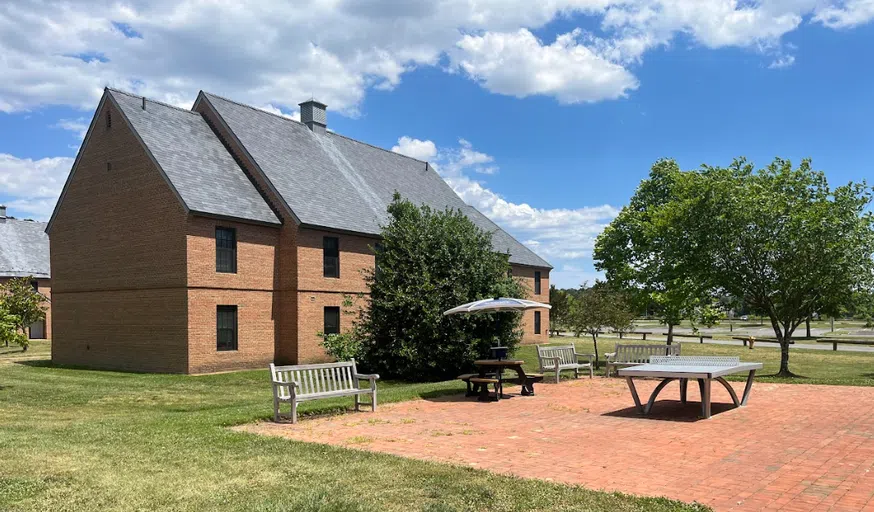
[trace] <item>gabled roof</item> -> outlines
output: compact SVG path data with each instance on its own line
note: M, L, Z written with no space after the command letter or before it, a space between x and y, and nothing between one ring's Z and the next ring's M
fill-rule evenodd
M143 109L143 98L108 88L106 93L112 98L188 210L193 212L271 224L280 224L279 220L230 154L200 114L150 100Z
M0 220L0 277L23 277L32 276L38 278L50 278L49 237L45 232L46 224L41 222L29 221L8 218Z
M288 208L302 225L374 235L381 233L380 226L388 222L386 210L396 191L415 204L425 204L440 210L449 207L459 209L480 227L493 233L493 245L497 251L510 253L510 262L529 266L550 267L548 263L496 225L474 208L466 204L436 172L424 162L342 136L332 132L316 133L300 122L279 116L208 93L202 92L197 101L206 100L249 154L285 202Z

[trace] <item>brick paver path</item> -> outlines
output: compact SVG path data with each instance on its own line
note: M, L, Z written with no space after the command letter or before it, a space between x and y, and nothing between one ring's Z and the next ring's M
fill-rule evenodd
M672 382L661 394L651 417L637 417L624 380L597 378L537 386L537 397L515 397L495 403L479 403L474 399L454 396L381 406L377 413L363 413L300 421L297 425L265 423L242 427L259 433L458 464L518 475L643 495L661 495L685 501L706 503L717 510L851 511L874 510L874 388L755 383L748 407L733 410L726 390L714 384L713 416L710 420L698 419L699 403L679 404L678 384ZM657 381L640 381L637 388L644 400ZM697 386L689 385L689 400L698 400ZM733 383L739 395L743 383Z

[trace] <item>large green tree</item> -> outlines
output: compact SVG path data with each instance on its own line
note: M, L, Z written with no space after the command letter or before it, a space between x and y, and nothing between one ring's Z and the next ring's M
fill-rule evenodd
M570 301L570 308L568 322L575 335L587 334L592 337L594 348L596 369L599 364L598 335L604 327L611 327L626 332L630 327L634 318L634 314L623 294L617 291L610 289L602 283L597 283L591 287L582 286L577 294Z
M654 228L658 212L674 203L677 192L677 181L682 179L682 172L673 160L659 160L652 168L649 179L643 181L629 203L597 238L594 255L596 269L604 271L611 286L624 290L639 309L651 309L668 328L668 344L672 343L674 327L684 319L691 316L706 294L700 284L692 280L678 264L674 244L666 243L665 234Z
M47 298L35 290L31 283L33 279L29 276L10 280L0 286L0 330L5 331L0 334L0 339L8 345L10 341L18 344L26 351L29 343L26 333L29 326L38 321L45 319L45 313L47 309Z
M762 312L769 320L781 348L780 376L792 376L789 366L789 346L795 331L813 312L832 313L849 300L855 291L870 289L874 274L874 218L869 210L873 191L864 183L850 183L832 189L823 173L813 170L808 159L795 168L788 160L778 159L760 171L744 159L738 159L726 168L706 166L691 172L680 172L673 163L667 200L650 209L645 229L663 245L661 253L675 271L685 276L694 286L714 295L726 293L740 298L754 310ZM658 172L650 177L663 181Z
M369 305L357 327L357 335L362 339L362 361L371 369L386 375L415 381L454 378L459 372L472 368L473 361L489 354L489 348L498 344L514 348L521 338L521 314L511 312L444 316L443 311L467 302L501 296L525 298L522 282L510 277L509 255L493 251L491 234L475 226L462 212L452 209L438 211L425 206L420 207L396 195L388 210L390 221L383 228L381 241L376 247L376 266L372 272L366 272L365 278L371 290Z

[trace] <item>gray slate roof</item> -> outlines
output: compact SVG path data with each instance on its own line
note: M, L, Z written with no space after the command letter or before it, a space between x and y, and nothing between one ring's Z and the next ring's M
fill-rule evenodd
M46 224L40 222L28 221L8 219L0 219L0 277L24 277L31 276L39 278L50 278L49 238L45 232Z
M106 90L116 102L190 211L280 225L279 220L227 150L200 114L152 101L147 102L146 109L142 110L142 97L115 90Z
M208 93L203 93L271 182L302 224L374 235L378 235L388 219L386 209L395 191L416 204L425 204L437 209L449 207L460 209L478 226L493 233L493 244L496 250L509 253L511 262L528 266L551 267L548 263L515 239L474 208L466 204L437 173L424 162L373 146L330 132L319 134L308 129L304 124Z

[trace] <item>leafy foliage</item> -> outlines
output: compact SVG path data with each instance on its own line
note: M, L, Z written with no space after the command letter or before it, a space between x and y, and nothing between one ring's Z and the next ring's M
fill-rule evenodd
M583 333L591 335L594 346L596 368L598 364L598 351L597 336L603 327L611 327L626 332L631 329L635 316L623 294L609 289L601 283L597 283L592 288L581 288L579 293L571 301L569 320L572 329L577 337Z
M500 344L514 349L521 337L519 313L499 313L443 316L443 311L467 302L498 296L525 298L525 288L509 275L508 255L494 252L490 234L480 229L458 210L435 211L426 206L418 207L396 194L388 209L390 221L383 229L381 242L376 248L376 268L364 275L371 291L369 308L365 309L357 330L362 342L362 360L367 367L384 375L415 381L446 379L472 367L475 360L488 354L490 347Z
M567 327L570 313L570 296L566 290L556 288L554 284L550 286L549 300L552 307L550 311L550 331L557 335L560 330Z
M747 306L769 318L782 352L780 374L789 377L789 343L797 327L815 312L834 315L857 291L871 289L874 273L874 215L868 210L873 192L865 183L852 183L831 189L823 173L813 170L807 159L794 169L788 160L778 159L760 171L741 158L726 168L704 166L699 171L681 172L672 160L658 162L629 205L600 240L596 255L607 274L632 287L648 288L659 282L691 303L704 297L728 294L742 299ZM681 275L689 288L674 287Z
M47 306L47 298L31 287L32 277L12 279L0 286L0 340L7 344L14 343L20 345L25 351L30 343L25 333L29 325L44 319Z

